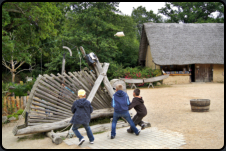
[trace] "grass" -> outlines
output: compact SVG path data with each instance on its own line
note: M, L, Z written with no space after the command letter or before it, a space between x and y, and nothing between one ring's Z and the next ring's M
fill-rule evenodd
M24 141L24 140L28 140L29 139L30 140L43 139L46 137L44 133L36 133L38 134L33 134L28 136L18 137L18 138L17 142Z

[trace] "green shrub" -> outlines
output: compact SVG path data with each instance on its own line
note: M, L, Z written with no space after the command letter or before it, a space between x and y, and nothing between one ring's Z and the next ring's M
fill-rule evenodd
M32 80L33 81L29 81L25 84L21 85L22 84L14 85L15 89L10 90L11 93L14 92L15 96L27 96L27 91L31 91L32 88L34 83L35 83L36 80L34 76Z
M14 117L18 120L19 119L17 114L13 114L13 118Z
M19 115L21 115L22 114L24 110L23 109L19 109L16 114Z
M12 117L14 115L8 115L7 117L8 119Z

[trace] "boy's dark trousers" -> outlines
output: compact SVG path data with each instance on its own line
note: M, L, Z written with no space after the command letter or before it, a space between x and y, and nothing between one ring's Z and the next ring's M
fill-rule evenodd
M133 118L134 119L132 119L136 127L138 125L141 126L144 122L142 120L144 116L140 116L136 114ZM126 130L130 133L133 133L131 126L129 129Z

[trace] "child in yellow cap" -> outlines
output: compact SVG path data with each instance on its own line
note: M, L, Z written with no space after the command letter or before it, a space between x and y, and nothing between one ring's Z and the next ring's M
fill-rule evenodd
M93 144L94 142L94 137L91 130L89 125L91 117L91 113L93 112L93 109L90 102L87 100L86 99L86 92L82 89L81 88L78 92L79 99L75 101L74 102L71 109L72 113L74 114L70 122L71 123L73 124L73 128L72 129L75 134L79 139L79 147L85 140L83 136L82 136L78 130L78 129L82 124L86 130L90 143Z

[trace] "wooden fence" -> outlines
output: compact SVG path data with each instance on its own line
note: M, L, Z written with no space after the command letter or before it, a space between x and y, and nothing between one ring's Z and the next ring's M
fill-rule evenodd
M2 115L13 114L11 113L17 112L17 110L21 109L25 109L27 101L28 101L29 96L20 96L22 97L16 96L17 97L13 96L7 96L9 97L4 97L4 99L2 109L3 113L2 111Z

